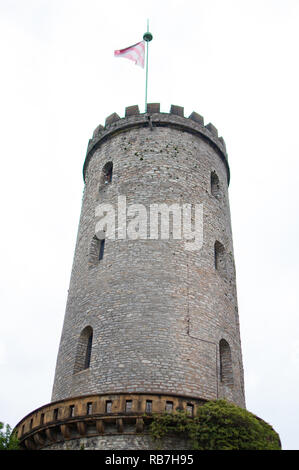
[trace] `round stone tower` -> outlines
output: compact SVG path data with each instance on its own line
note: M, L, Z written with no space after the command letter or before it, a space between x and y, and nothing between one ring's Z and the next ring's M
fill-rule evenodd
M172 105L169 113L161 113L159 104L149 104L145 114L141 114L137 106L127 107L124 119L114 113L106 119L105 127L98 125L89 143L83 170L85 187L66 310L59 350L51 402L26 416L17 426L19 439L26 448L65 449L154 449L147 430L153 413L183 409L192 415L204 401L223 397L245 408L242 359L240 339L231 225L228 194L229 168L224 141L212 124L204 125L203 118L194 112L186 119L182 107ZM170 449L185 449L186 443L172 439L166 446Z

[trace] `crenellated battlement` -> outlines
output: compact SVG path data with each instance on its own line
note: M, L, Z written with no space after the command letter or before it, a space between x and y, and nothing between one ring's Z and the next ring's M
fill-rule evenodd
M22 449L75 450L155 450L150 427L156 414L172 413L181 410L194 417L205 402L222 398L245 408L244 383L236 288L236 281L228 188L230 173L225 144L216 127L194 111L186 118L183 106L171 105L169 112L161 112L159 103L148 103L146 113L140 113L138 105L126 106L123 118L114 112L98 125L89 141L83 169L85 185L70 283L56 366L51 402L26 415L15 428ZM162 444L162 450L189 450L190 446L189 436L168 434Z
M138 105L129 106L125 108L125 116L122 118L115 112L108 116L105 121L105 126L99 124L93 133L93 137L89 140L86 157L84 164L83 171L84 181L88 164L93 153L101 144L105 140L116 133L125 131L131 128L149 127L151 131L156 127L160 127L164 126L171 127L195 134L198 134L216 150L226 166L228 182L230 178L230 174L225 142L223 138L218 136L218 130L212 123L204 124L204 118L199 114L193 111L189 117L185 117L183 107L175 105L171 105L169 114L160 112L160 103L148 103L146 113L140 113Z

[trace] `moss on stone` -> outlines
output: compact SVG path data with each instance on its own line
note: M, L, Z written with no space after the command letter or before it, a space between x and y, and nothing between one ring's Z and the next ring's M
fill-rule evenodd
M162 441L166 436L173 435L183 435L189 439L191 448L198 450L281 450L281 445L279 436L270 425L245 409L237 406L224 400L210 401L199 407L197 417L189 417L184 411L178 411L174 413L165 413L161 415L155 415L150 427L150 431L152 438L156 441Z

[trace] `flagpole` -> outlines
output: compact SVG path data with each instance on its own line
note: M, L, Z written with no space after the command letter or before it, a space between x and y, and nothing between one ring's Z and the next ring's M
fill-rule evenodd
M149 20L147 20L147 31L143 36L143 40L146 41L147 48L146 51L146 77L145 96L145 113L147 113L147 99L148 81L148 47L149 43L153 38L152 34L149 31Z

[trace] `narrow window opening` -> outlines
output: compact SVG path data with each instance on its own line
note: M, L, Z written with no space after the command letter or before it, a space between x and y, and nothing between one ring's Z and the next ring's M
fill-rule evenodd
M218 176L214 170L211 174L211 194L215 197L219 199L221 196L220 184Z
M44 423L44 413L42 413L40 417L40 424L43 425Z
M92 345L93 335L91 331L90 333L87 342L86 354L85 361L85 369L88 369L90 365L91 353L92 349Z
M112 411L112 401L106 401L106 413L111 413Z
M75 407L74 405L70 405L69 410L69 415L70 417L74 417L75 415Z
M151 400L147 400L146 403L146 413L152 413L152 402Z
M186 411L187 411L187 415L193 417L194 413L194 405L192 404L187 404Z
M92 239L89 252L89 264L90 266L94 266L98 264L99 255L100 245L100 241L97 237L96 234Z
M102 239L101 241L100 239L99 255L99 260L102 260L104 256L105 240L106 239Z
M166 401L166 406L165 408L166 412L172 412L173 410L173 402L171 401Z
M23 425L22 428L22 436L24 433L25 425Z
M113 168L113 163L111 162L107 162L103 168L102 173L102 177L101 184L105 184L104 185L108 184L112 182Z
M128 412L132 411L132 400L126 400L126 412Z
M74 374L89 368L90 366L92 350L93 332L92 328L88 325L81 333L78 342L76 355L74 369Z
M33 425L33 419L31 419L30 422L30 431L32 429Z
M57 408L55 409L54 410L53 415L53 419L56 421L58 418L58 408Z
M87 415L91 415L92 413L92 402L88 402L87 405Z
M90 267L97 266L99 262L103 259L104 255L105 241L105 239L98 239L96 235L92 239L89 252L89 265Z

